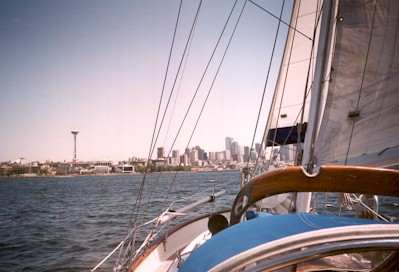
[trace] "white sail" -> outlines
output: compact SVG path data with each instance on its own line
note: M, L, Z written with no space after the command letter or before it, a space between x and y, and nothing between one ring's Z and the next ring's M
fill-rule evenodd
M323 117L315 148L313 161L320 165L331 163L372 166L386 166L399 164L399 31L398 27L399 15L399 1L371 1L360 1L355 4L350 1L339 1L339 12L336 25L336 39L327 99Z
M297 1L294 3L292 16L284 53L278 79L276 84L275 95L273 102L272 111L270 114L271 122L271 128L293 126L300 121L304 94L310 89L312 78L310 78L307 85L307 78L309 74L309 67L313 67L314 57L314 52L317 48L318 34L313 35L320 10L316 0L310 1ZM305 110L304 118L307 119L308 110ZM310 95L305 101L308 104L310 100Z

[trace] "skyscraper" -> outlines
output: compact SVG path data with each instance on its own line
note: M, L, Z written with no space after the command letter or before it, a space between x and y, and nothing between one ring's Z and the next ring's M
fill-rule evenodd
M234 155L241 155L240 148L240 146L238 142L234 141L231 145L231 149L230 150L233 156Z
M172 153L172 157L174 161L174 165L175 164L179 165L180 163L180 154L179 150L173 150Z
M159 158L163 158L165 157L164 154L164 147L158 147L157 150L157 158L161 159Z
M227 152L225 153L229 155L228 156L226 159L230 159L232 152L232 148L233 138L231 137L226 137L225 140L225 149Z

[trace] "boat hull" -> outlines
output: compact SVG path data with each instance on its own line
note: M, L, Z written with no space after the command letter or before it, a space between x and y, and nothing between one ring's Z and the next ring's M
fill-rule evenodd
M185 258L197 247L208 239L211 235L208 229L208 225L209 217L216 214L221 214L229 220L230 214L228 211L222 211L217 213L207 214L193 219L177 226L161 236L157 239L137 258L134 261L130 267L130 271L142 272L155 271L177 271L178 269L180 257Z

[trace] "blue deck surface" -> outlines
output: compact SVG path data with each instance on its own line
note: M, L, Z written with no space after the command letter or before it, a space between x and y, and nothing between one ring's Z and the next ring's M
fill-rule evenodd
M298 214L277 215L258 218L241 223L228 228L214 236L195 251L190 256L183 264L179 271L207 271L216 265L226 260L235 255L262 244L288 236L311 231L328 228L344 226L371 224L380 224L383 222L364 219L343 217L331 216L313 215L305 213L296 213Z

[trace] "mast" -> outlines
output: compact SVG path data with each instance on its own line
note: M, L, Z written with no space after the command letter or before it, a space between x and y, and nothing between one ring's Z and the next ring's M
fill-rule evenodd
M274 146L277 140L276 133L278 129L290 127L296 126L298 119L298 115L302 110L303 105L298 102L298 96L308 89L307 84L307 79L309 75L309 67L313 61L312 54L314 41L312 39L315 29L315 17L319 10L318 0L310 0L308 1L295 1L292 10L291 19L279 72L272 100L262 143L266 146ZM308 112L302 114L307 121ZM304 103L308 104L310 99L306 97ZM285 139L286 135L281 138Z
M335 13L336 0L332 0L330 1L324 1L322 9L322 17L316 61L315 72L311 93L311 100L309 112L308 123L304 146L302 165L308 172L313 170L313 149L319 125L321 110L321 101L324 82L327 72L329 55L331 48L331 43L332 27L334 24L335 16L333 16ZM298 193L296 203L296 212L309 212L311 197L311 193Z

